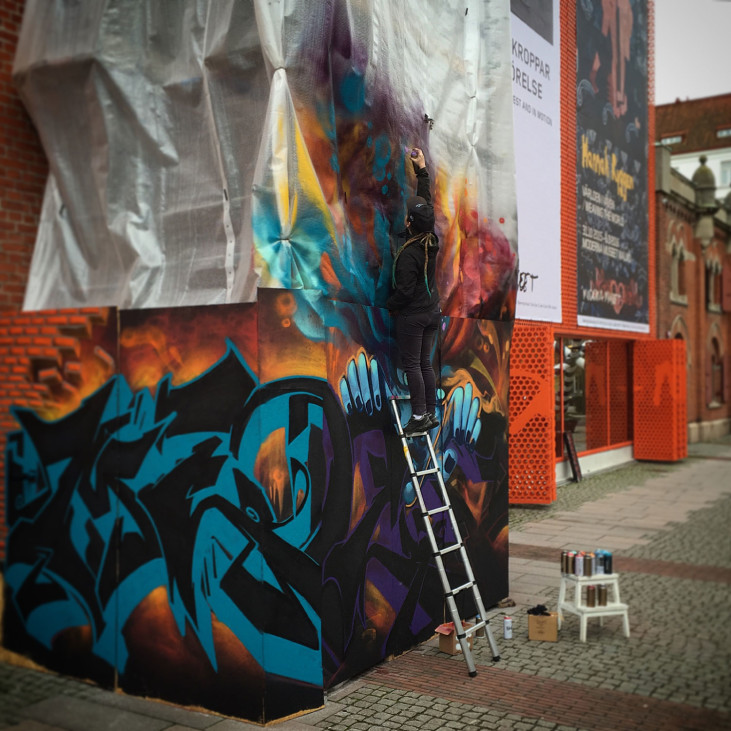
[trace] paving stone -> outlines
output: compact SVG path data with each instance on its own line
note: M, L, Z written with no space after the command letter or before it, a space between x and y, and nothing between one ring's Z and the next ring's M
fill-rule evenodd
M159 731L168 727L170 723L162 719L141 715L110 706L98 704L80 699L66 696L56 696L44 700L23 709L23 714L33 719L73 731L89 731L89 729L107 729L111 731Z
M7 731L65 731L58 726L52 726L33 720L25 720L16 725L5 727Z

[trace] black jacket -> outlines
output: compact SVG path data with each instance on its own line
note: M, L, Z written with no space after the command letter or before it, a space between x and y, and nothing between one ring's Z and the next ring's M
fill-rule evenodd
M435 235L425 254L423 237L418 238L403 249L396 262L395 269L395 283L394 292L387 301L387 309L405 314L410 314L428 311L439 304L439 295L436 282L436 259L439 248L438 239ZM417 190L416 195L422 197L431 207L431 193L429 187L429 175L426 168L421 168L417 173ZM406 230L399 234L400 246L411 236ZM426 256L428 256L425 279L424 265Z

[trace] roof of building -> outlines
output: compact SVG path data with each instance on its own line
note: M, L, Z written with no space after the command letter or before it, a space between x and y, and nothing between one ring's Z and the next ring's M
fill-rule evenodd
M655 128L656 141L668 144L674 154L678 154L731 147L731 93L722 95L684 101L678 100L674 103L655 106L656 121Z

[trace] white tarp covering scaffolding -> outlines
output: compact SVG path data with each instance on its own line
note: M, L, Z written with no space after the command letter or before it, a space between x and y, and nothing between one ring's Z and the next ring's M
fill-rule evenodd
M27 0L13 75L39 133L51 167L24 306L33 309L89 305L140 308L255 301L258 287L318 289L331 298L376 305L385 303L391 261L390 236L402 227L405 198L412 193L406 152L411 145L423 147L433 176L438 229L442 240L440 287L447 314L508 319L514 312L517 232L512 134L509 1L405 0L163 0L141 3L136 0Z

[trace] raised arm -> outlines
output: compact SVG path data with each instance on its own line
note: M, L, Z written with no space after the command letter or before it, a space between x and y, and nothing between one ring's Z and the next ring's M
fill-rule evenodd
M411 158L414 169L417 179L417 184L416 195L424 198L428 205L432 203L430 187L430 180L428 171L426 168L425 158L422 150L418 148L413 148Z

